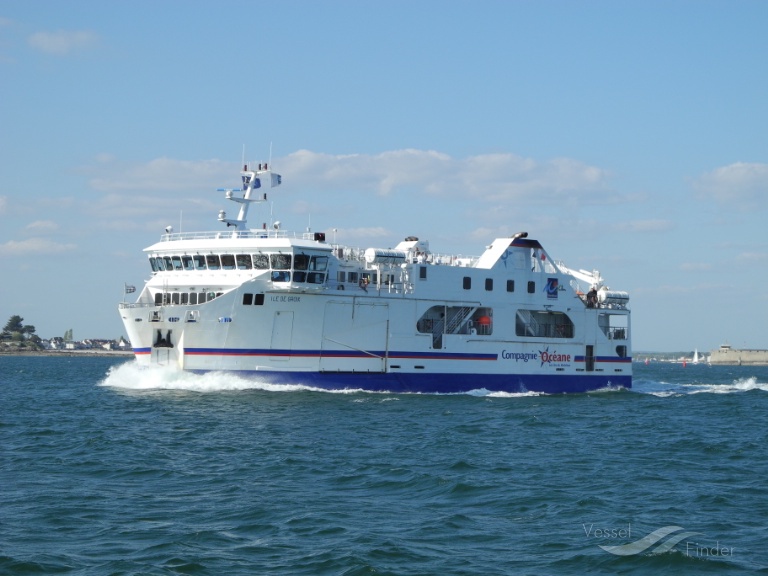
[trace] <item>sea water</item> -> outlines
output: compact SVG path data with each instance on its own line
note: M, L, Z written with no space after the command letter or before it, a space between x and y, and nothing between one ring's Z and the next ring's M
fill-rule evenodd
M768 574L768 367L722 367L657 363L635 365L634 388L573 395L488 394L479 382L473 394L427 395L322 392L300 387L273 386L220 374L198 376L171 371L139 369L133 361L106 357L0 357L0 574L392 575L597 574Z

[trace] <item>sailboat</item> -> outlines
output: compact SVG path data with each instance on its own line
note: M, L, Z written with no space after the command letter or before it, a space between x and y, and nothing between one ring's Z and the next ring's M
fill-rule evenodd
M700 359L698 354L698 350L696 348L695 350L692 362L694 364L698 364Z

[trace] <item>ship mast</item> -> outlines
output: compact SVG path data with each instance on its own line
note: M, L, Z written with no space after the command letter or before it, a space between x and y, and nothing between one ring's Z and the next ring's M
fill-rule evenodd
M218 221L226 223L228 227L233 226L236 230L234 234L237 235L237 231L246 229L248 211L251 203L267 202L267 192L254 192L265 186L274 187L281 184L281 176L271 171L266 163L259 164L257 170L249 170L245 163L241 173L242 183L242 189L232 189L220 188L216 191L224 192L227 200L240 204L239 212L237 218L227 218L225 210L219 210ZM242 192L242 196L238 195Z

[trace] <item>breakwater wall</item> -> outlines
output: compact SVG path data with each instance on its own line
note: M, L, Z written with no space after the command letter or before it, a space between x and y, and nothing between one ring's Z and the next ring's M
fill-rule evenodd
M768 365L768 350L748 349L734 349L727 346L721 346L720 348L711 352L710 359L710 364L729 365Z

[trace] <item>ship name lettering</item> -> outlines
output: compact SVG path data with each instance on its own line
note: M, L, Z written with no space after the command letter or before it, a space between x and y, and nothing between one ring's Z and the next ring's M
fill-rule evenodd
M501 357L505 359L528 362L530 360L536 360L538 355L535 353L521 353L502 350Z
M301 302L301 296L274 295L269 298L273 302Z

